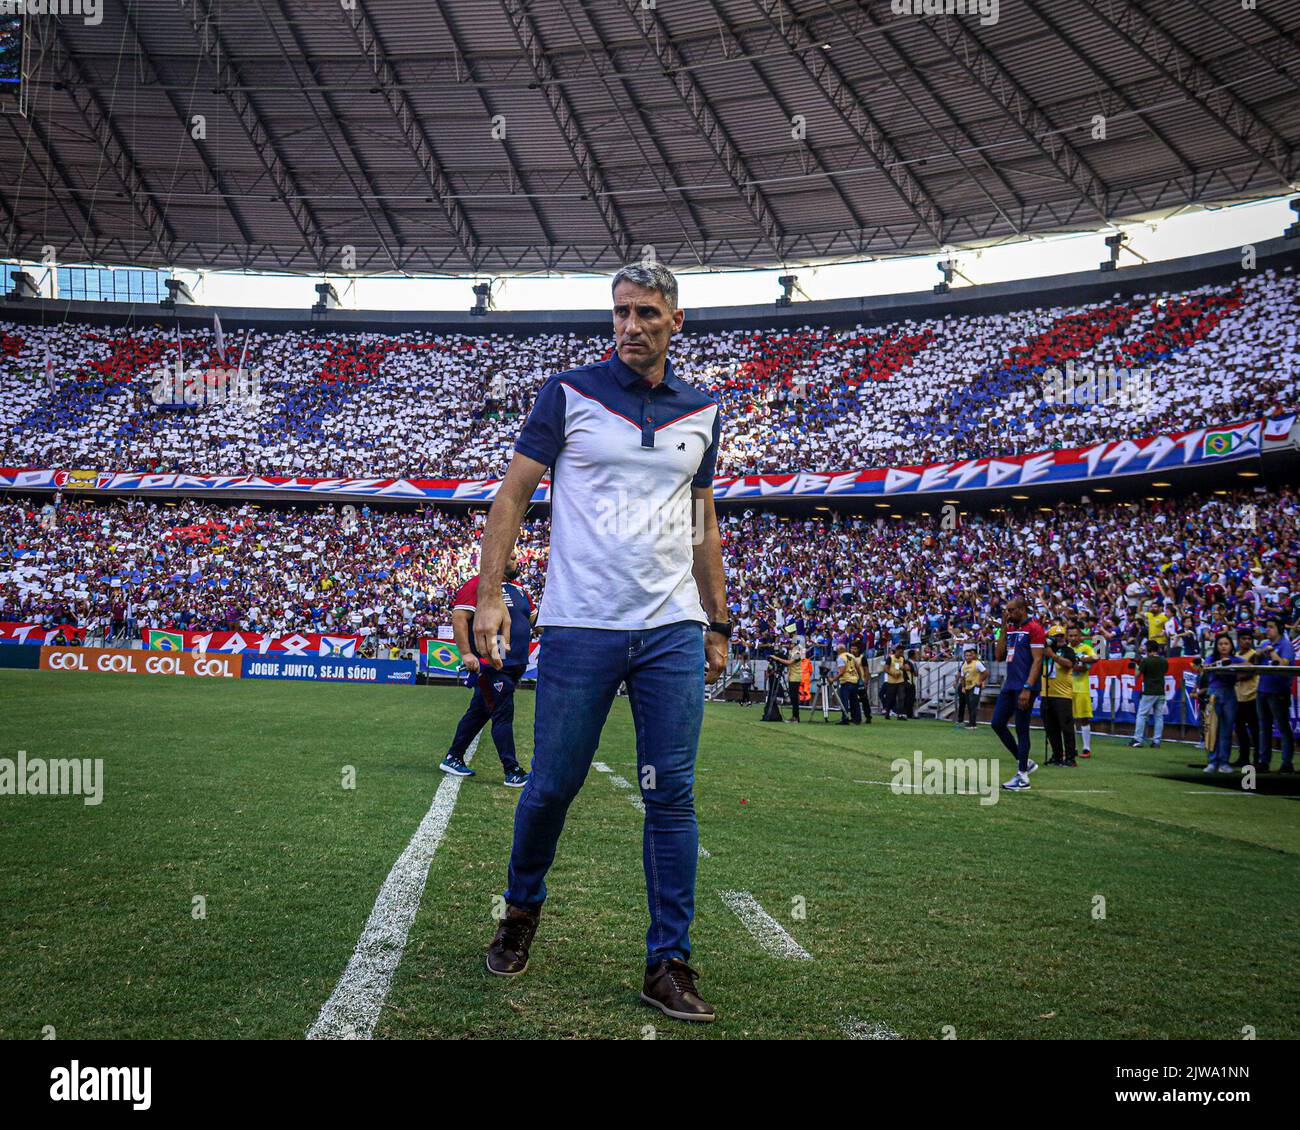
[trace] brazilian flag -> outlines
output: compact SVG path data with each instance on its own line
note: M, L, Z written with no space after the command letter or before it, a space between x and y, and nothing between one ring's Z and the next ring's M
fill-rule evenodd
M151 650L170 651L180 652L185 650L183 634L179 633L150 629L148 633L147 649Z
M437 640L426 640L426 667L429 673L441 673L451 675L457 675L462 666L461 658L458 648L455 644Z
M1209 432L1204 438L1203 445L1203 453L1204 457L1224 456L1232 453L1244 442L1244 438L1239 432L1229 431Z

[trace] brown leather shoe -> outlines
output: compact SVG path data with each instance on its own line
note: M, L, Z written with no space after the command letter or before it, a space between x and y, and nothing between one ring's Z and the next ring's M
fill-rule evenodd
M695 989L695 981L699 974L679 958L668 958L647 969L641 996L641 1000L659 1009L666 1015L675 1019L693 1022L713 1022L716 1018L715 1008L699 996Z
M487 969L493 974L510 977L521 975L527 968L530 948L539 922L540 911L531 911L511 905L501 920L496 934L487 951L486 961Z

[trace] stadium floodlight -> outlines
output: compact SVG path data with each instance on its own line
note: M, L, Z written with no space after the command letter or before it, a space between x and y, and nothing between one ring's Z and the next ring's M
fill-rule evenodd
M944 294L949 291L956 269L955 262L949 258L936 262L936 268L943 276L943 281L935 286L933 290L934 294Z
M477 283L472 288L475 299L475 305L469 310L470 316L485 317L493 306L491 294L491 282Z
M170 278L163 281L168 292L167 296L160 300L160 307L171 309L179 305L195 305L196 301L185 282L178 279Z
M797 280L797 275L785 275L777 277L783 293L776 300L776 307L788 307L792 305L793 299L793 292L796 288Z
M13 287L5 296L8 301L21 301L25 299L41 297L38 287L34 278L30 273L22 271L13 272L11 279Z
M1127 240L1127 235L1122 232L1117 232L1106 237L1105 242L1110 254L1110 258L1099 265L1099 269L1105 271L1112 271L1116 269L1120 250Z
M341 304L336 290L330 282L325 282L314 285L319 298L312 308L312 314L323 314L330 310L340 308Z
M1300 238L1300 195L1290 200L1288 206L1296 215L1296 220L1289 225L1284 233L1284 238Z

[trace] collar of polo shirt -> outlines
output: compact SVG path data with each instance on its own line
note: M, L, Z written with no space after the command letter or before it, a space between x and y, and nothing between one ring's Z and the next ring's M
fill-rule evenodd
M615 350L609 361L615 376L623 387L628 388L632 387L639 382L645 382L645 378L639 373L623 362ZM674 375L671 361L666 359L665 364L664 378L660 385L653 387L662 387L666 391L674 394L681 391L681 383Z

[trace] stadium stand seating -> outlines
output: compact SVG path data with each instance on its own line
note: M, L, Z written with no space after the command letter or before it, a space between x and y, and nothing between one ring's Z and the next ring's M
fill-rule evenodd
M1216 630L1279 613L1293 623L1300 566L1300 494L1287 488L1137 503L1069 504L971 516L955 531L915 519L783 518L766 508L723 514L721 523L738 653L760 651L790 622L821 652L843 639L860 638L872 654L897 641L945 656L963 641L989 642L988 623L1007 594L1022 589L1045 614L1093 624L1114 650L1129 650L1145 632L1147 603L1173 604L1180 635L1190 632L1189 650L1204 649ZM0 503L0 620L86 627L92 639L110 634L115 604L124 615L122 631L137 638L144 627L175 630L346 631L372 637L378 646L408 646L450 622L450 597L474 572L483 515L428 508L421 511L359 510L353 528L335 508L275 509L184 500L174 505L116 501L66 499L53 529L42 523L39 506L23 499ZM537 596L544 573L549 523L544 519L527 522L520 548L523 587Z
M679 375L717 396L726 421L718 474L824 471L1018 453L1142 436L1263 415L1300 403L1300 349L1295 311L1300 303L1295 273L1268 269L1231 283L1084 305L854 327L685 333L671 353ZM609 339L562 334L522 337L367 333L319 336L303 331L250 334L245 368L258 374L258 396L192 409L157 408L149 394L159 366L177 356L176 331L158 326L116 332L72 323L52 327L0 322L0 465L332 477L481 478L503 473L515 434L545 375L607 356ZM1073 363L1080 372L1118 367L1131 374L1122 401L1067 404L1044 394L1046 370ZM189 369L221 366L210 332L186 333L180 346ZM236 367L244 335L230 332L224 364ZM48 350L56 380L52 392L43 375Z

